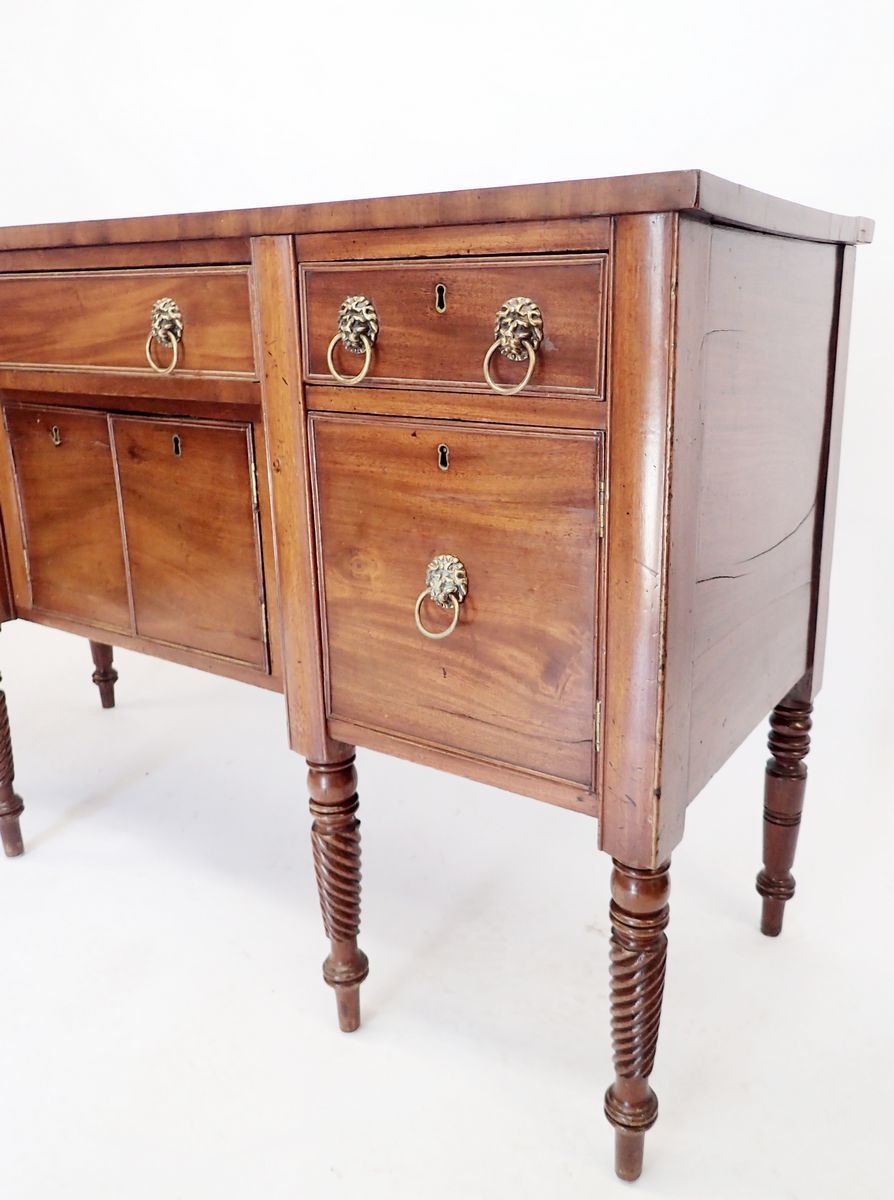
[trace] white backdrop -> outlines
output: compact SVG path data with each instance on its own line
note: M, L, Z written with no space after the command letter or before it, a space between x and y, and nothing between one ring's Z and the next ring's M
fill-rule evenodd
M796 871L799 889L778 942L757 934L763 730L753 736L695 803L675 864L668 991L654 1084L662 1102L639 1197L883 1197L892 1096L891 807L887 765L892 723L891 384L893 25L889 3L712 3L316 4L5 4L0 11L0 225L250 206L698 166L797 201L878 219L877 242L859 252L825 689L817 706L807 808ZM364 946L372 958L361 1033L341 1037L318 968L325 949L312 884L301 762L286 751L281 700L265 693L122 652L118 709L100 712L84 642L17 623L3 633L0 657L12 715L28 855L0 865L0 1115L0 1185L10 1200L209 1197L570 1197L619 1195L600 1098L610 1078L606 974L608 866L589 821L365 752L360 759L365 858Z

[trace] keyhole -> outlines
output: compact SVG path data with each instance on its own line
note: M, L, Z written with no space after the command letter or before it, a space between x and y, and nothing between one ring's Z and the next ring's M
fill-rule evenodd
M172 436L172 442L173 452L175 456L180 457L182 453L182 444L180 435L176 434Z
M51 429L50 434L53 445L57 447L61 445L61 433L58 426L54 425Z
M435 310L440 314L446 312L447 302L447 291L445 283L437 283L435 290Z
M445 471L449 469L449 447L444 443L438 445L437 449L438 453L438 466L440 470Z

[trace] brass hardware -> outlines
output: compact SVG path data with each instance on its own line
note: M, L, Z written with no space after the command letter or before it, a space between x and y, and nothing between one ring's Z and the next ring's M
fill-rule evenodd
M460 605L467 595L468 589L468 577L465 566L459 559L452 555L438 555L428 564L426 572L426 588L420 594L416 602L414 616L417 629L425 637L432 640L439 640L447 637L455 631L458 622ZM441 632L432 632L421 623L421 606L427 597L443 609L453 608L453 615L449 625Z
M598 537L603 539L605 532L605 483L601 480L598 485Z
M598 754L601 750L602 716L602 699L596 701L594 722L595 748Z
M327 362L330 372L338 382L352 386L362 381L368 372L372 361L372 350L379 332L378 316L374 304L366 296L347 296L340 306L338 317L338 331L329 344L327 351ZM365 355L365 364L356 376L342 376L334 366L333 353L339 341L348 353Z
M445 283L437 283L435 289L435 311L440 314L445 313L447 306L447 291Z
M506 301L497 312L494 329L495 340L484 357L483 370L486 382L494 391L504 395L515 395L530 383L536 361L536 353L543 338L543 316L540 307L529 297L515 297ZM504 357L517 362L528 360L528 366L525 376L519 384L511 386L499 385L490 375L490 363L494 354L499 349Z
M153 303L150 332L146 344L146 356L151 368L158 373L165 375L172 373L177 365L180 341L183 335L183 319L177 303L172 298L162 298ZM165 367L160 366L155 360L152 350L153 340L172 351L171 362Z
M251 462L250 475L252 502L254 512L259 512L259 494L257 466L255 462Z
M445 471L449 470L449 448L446 444L442 443L437 446L438 460L438 466L440 470Z
M180 457L182 454L182 440L180 434L174 434L172 437L172 445L173 453L176 457Z
M57 425L53 425L50 431L50 435L53 445L57 447L61 445L62 441L60 429Z

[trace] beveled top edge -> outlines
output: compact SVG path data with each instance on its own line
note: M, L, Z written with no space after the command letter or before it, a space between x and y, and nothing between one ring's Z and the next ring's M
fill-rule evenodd
M851 243L871 241L874 225L870 219L832 214L773 197L727 181L698 169L551 183L533 184L265 208L70 222L0 228L0 251L205 239L455 225L522 220L543 220L671 211L690 212L715 221L817 241Z

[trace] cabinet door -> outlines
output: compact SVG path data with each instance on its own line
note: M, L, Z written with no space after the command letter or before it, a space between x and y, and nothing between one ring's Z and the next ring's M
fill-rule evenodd
M599 434L543 434L436 423L315 416L312 420L319 548L323 589L329 716L423 744L591 787L594 761L598 516L601 439ZM423 598L429 562L442 555L456 556L466 568L468 589L449 636L433 641L416 628L414 605L424 626L437 633L447 629L452 613Z
M137 633L144 638L189 648L266 669L268 665L263 590L251 427L245 424L115 417L112 422Z
M107 418L101 414L49 407L8 405L3 411L13 458L32 608L115 630L130 631L131 623L114 469Z

